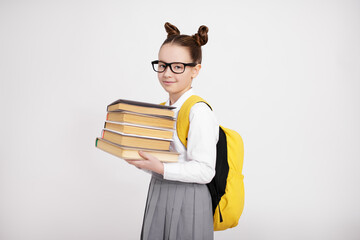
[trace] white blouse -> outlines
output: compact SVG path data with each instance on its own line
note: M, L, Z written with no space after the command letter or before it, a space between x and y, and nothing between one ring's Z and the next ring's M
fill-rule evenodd
M175 130L172 143L171 143L170 148L180 153L178 162L174 163L164 163L164 179L185 182L190 182L204 184L209 183L215 174L216 152L216 146L219 136L219 125L216 116L206 103L201 102L194 105L191 109L189 117L190 123L188 135L187 150L178 137L175 123ZM194 95L193 89L190 89L181 96L172 106L177 107L174 110L176 119L181 106L191 95ZM169 106L169 100L165 104Z

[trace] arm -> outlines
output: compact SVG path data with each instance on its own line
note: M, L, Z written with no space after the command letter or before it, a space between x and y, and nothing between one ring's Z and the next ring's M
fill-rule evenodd
M186 155L187 160L185 162L177 163L164 163L164 178L170 180L175 180L185 182L192 182L205 184L211 181L215 173L216 151L216 145L218 140L219 126L216 117L209 107L204 103L197 103L192 108L189 115L190 125L188 135L188 139Z
M163 163L151 155L145 152L138 152L145 160L136 160L126 159L127 162L135 166L144 170L149 170L164 175L164 179L186 182L191 182L205 184L210 182L215 174L216 150L216 145L218 140L219 126L216 117L209 107L204 103L199 103L194 105L190 112L190 123L188 135L188 147L186 152L187 160L186 162L178 163Z

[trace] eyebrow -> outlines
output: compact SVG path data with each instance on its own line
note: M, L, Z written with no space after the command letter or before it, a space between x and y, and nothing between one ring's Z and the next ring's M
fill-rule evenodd
M191 63L191 61L175 61L169 62L162 60L159 59L158 61L160 62L169 63L167 64L172 63Z

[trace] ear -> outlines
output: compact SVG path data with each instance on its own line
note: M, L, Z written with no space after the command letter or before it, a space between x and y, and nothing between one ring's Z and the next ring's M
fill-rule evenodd
M192 77L191 75L192 79L196 77L198 76L196 75L198 75L201 68L201 64L197 64L196 66L192 68Z

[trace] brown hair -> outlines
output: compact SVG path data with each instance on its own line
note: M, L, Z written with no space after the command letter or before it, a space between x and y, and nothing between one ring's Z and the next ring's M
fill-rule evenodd
M181 46L186 47L189 49L191 58L192 58L193 62L198 63L200 64L202 60L202 53L201 46L205 45L207 43L208 39L208 27L204 26L205 25L200 26L197 33L191 36L187 35L181 34L177 27L173 25L168 22L166 22L164 26L167 33L168 33L167 38L163 43L162 46L169 43L171 44L175 44Z

